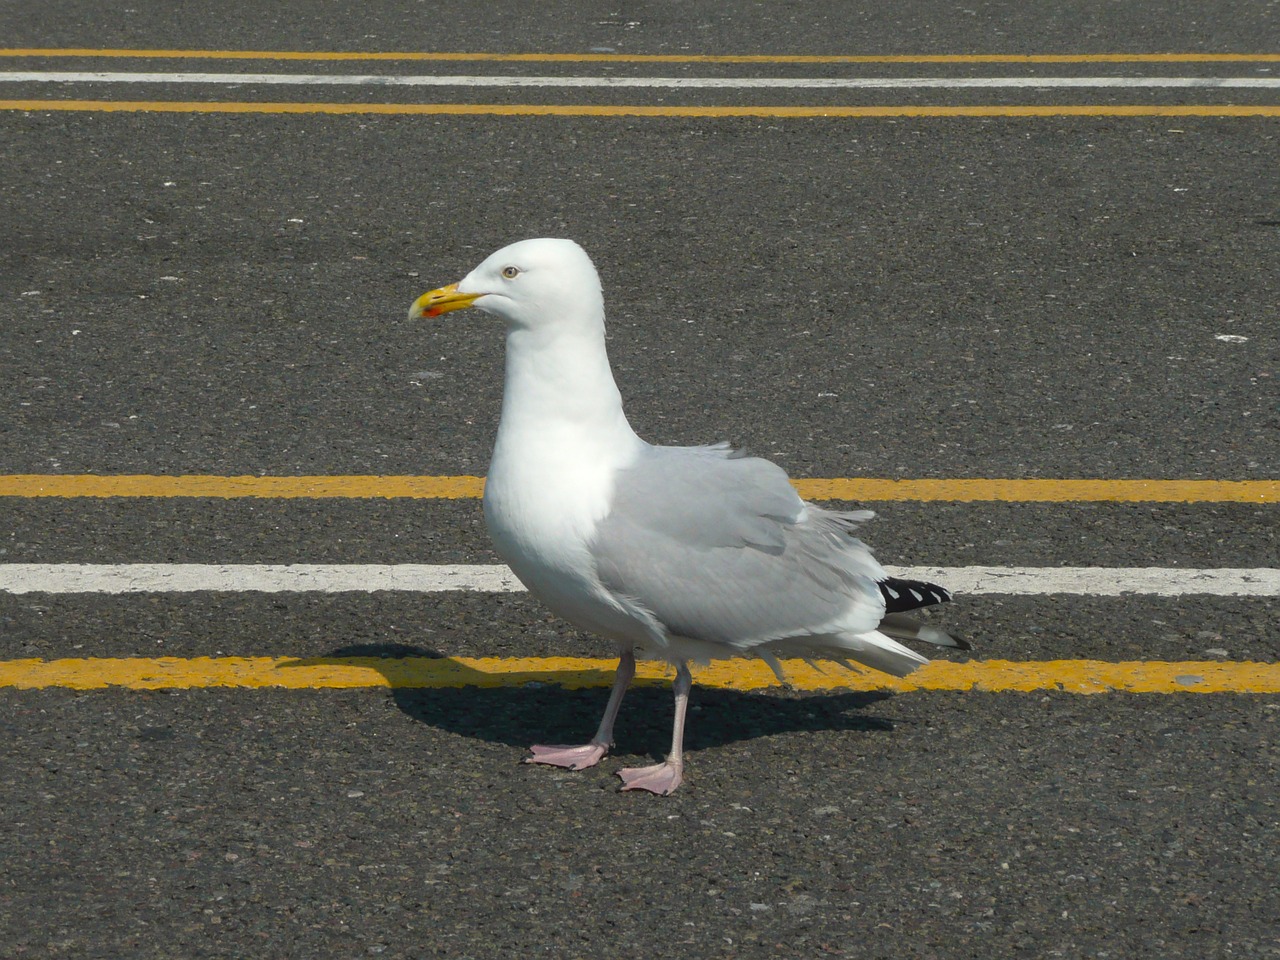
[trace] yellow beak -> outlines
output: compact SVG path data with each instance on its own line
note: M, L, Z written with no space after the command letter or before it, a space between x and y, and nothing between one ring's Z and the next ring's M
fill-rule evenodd
M471 306L482 294L464 293L459 292L456 283L427 292L415 300L408 312L408 319L413 320L425 317L436 317L447 312Z

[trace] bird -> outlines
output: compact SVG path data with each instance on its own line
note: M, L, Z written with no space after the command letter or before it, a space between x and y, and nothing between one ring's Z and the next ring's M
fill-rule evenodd
M619 661L603 718L592 740L582 745L534 745L525 761L582 771L599 763L613 744L615 721L636 668L636 657L665 661L675 668L671 751L660 764L618 770L624 790L670 795L684 780L684 731L692 680L689 663L734 657L760 658L783 680L781 657L863 665L901 677L929 662L902 639L968 650L966 641L908 616L909 611L952 599L948 590L935 584L890 577L855 533L872 512L831 510L801 499L782 467L725 444L665 447L641 440L628 421L606 350L604 297L597 269L581 246L569 239L541 238L518 241L493 253L460 281L420 295L408 310L412 321L473 307L505 323L505 376L498 430L483 493L483 513L494 547L519 580L556 615L617 645Z

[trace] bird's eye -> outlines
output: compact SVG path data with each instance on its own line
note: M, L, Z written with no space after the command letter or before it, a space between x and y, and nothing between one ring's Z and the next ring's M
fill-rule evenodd
M502 269L501 273L504 278L509 279L515 279L521 272L519 268L515 266L507 266Z

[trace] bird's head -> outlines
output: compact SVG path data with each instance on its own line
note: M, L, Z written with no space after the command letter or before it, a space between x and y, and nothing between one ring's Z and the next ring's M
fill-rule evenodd
M458 283L436 289L420 296L409 309L409 319L433 318L447 312L473 306L502 318L512 327L536 327L580 318L599 324L603 316L603 301L599 278L594 265L581 247L572 240L541 238L517 242L492 254Z

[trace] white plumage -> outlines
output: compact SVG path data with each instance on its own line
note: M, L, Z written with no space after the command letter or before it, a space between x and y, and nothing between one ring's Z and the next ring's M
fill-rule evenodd
M675 664L676 717L671 755L661 765L620 771L625 788L668 794L681 783L683 726L690 680L687 661L734 656L760 656L778 671L778 657L792 656L860 663L901 676L928 661L884 633L951 646L964 645L935 627L922 630L899 612L947 597L946 592L930 585L892 581L852 530L872 514L830 512L800 499L779 467L721 446L660 448L638 438L626 418L605 350L603 297L597 272L584 251L573 241L536 238L498 250L457 284L422 295L410 310L411 317L430 316L473 305L506 321L506 369L501 419L484 497L484 515L497 550L524 584L555 613L618 644L621 661L604 720L590 744L570 747L534 746L531 761L579 769L599 762L611 744L613 724L639 653Z

